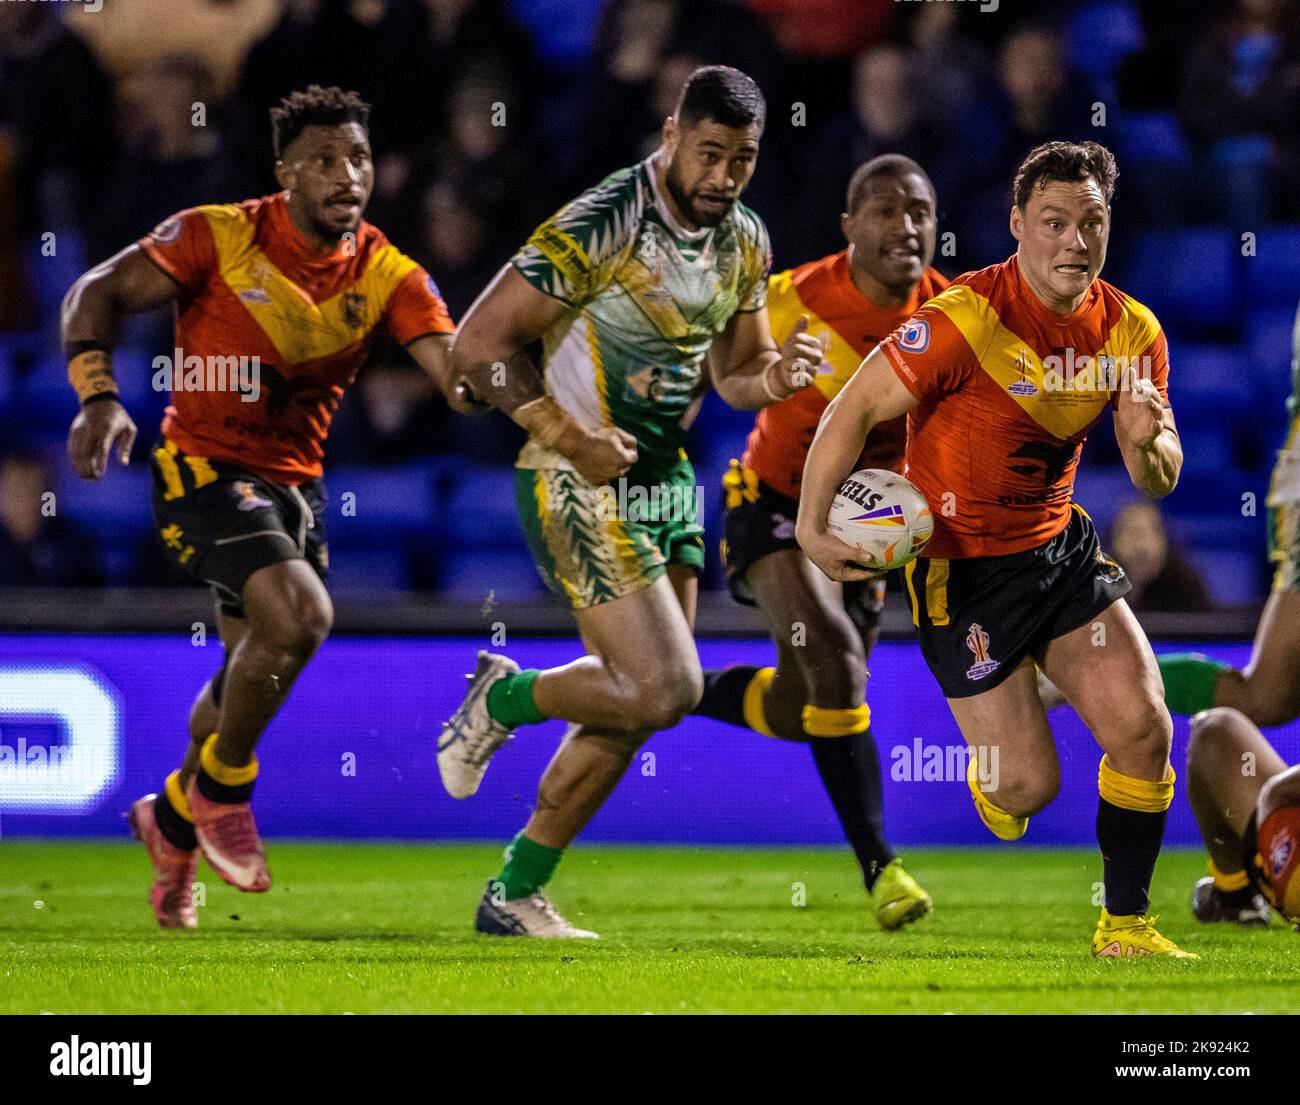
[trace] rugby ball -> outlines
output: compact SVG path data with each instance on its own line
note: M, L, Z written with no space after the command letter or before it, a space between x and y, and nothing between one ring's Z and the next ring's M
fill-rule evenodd
M884 570L902 567L921 554L933 533L933 516L925 498L913 484L902 476L887 470L866 469L855 472L843 482L833 501L828 520L828 531L840 540L862 550L861 564L869 568Z
M1286 806L1273 812L1258 829L1257 836L1257 850L1263 862L1264 870L1272 889L1274 906L1283 916L1296 923L1300 923L1300 861L1300 806Z

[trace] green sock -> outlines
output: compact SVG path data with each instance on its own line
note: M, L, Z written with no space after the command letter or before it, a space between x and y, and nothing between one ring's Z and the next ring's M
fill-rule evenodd
M1229 669L1230 665L1209 659L1200 653L1158 654L1157 661L1164 683L1166 704L1172 713L1191 715L1213 706L1215 688L1220 673Z
M542 845L528 838L520 831L506 850L506 861L501 874L493 882L493 890L500 883L506 901L530 896L550 880L563 854L563 850Z
M540 672L536 669L527 669L501 677L489 686L486 703L488 714L494 721L512 730L523 724L537 723L546 720L546 716L539 711L533 698L533 685Z

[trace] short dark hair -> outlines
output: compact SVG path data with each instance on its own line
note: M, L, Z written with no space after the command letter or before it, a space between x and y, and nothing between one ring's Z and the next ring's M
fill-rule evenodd
M731 128L741 128L756 124L761 128L765 125L766 105L762 93L755 81L743 72L729 66L713 65L698 68L691 74L684 87L675 110L679 122L686 126L693 126L706 118Z
M904 155L891 153L877 156L859 166L850 179L846 193L846 212L852 215L863 202L869 182L878 177L898 177L915 174L925 181L933 197L937 200L937 194L931 179L919 163Z
M282 157L285 150L309 125L334 126L355 121L367 130L371 105L363 100L355 91L344 91L337 86L323 87L312 83L305 91L297 90L281 100L280 104L270 110L273 132L273 147L276 158Z
M1091 178L1097 183L1108 206L1114 193L1118 170L1115 159L1110 150L1096 142L1088 141L1082 142L1053 141L1041 144L1030 151L1015 174L1012 187L1014 204L1023 211L1033 190L1045 187L1048 181L1083 181Z

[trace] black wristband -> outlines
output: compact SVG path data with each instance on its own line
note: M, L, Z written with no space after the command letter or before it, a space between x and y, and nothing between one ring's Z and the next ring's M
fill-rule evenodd
M71 361L77 356L85 352L100 351L111 354L111 348L106 343L90 340L92 341L65 341L65 356L67 361Z
M94 394L82 401L81 406L83 409L87 406L98 401L111 400L120 401L120 394L115 391L105 391Z

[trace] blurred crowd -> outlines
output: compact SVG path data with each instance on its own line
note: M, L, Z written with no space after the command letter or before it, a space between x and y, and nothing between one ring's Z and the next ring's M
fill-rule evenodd
M1142 228L1213 223L1233 231L1300 219L1300 14L1292 0L1053 0L1026 5L852 0L106 0L97 12L75 4L0 3L0 339L15 335L0 371L0 386L15 394L51 349L58 300L78 271L133 241L173 211L198 203L236 200L274 190L268 108L289 91L312 82L354 88L371 102L377 184L368 217L431 271L457 317L540 219L583 188L649 152L686 76L700 63L730 63L754 75L769 97L769 121L757 175L747 199L769 225L778 269L839 249L844 184L861 161L888 150L910 155L927 167L940 195L941 268L951 276L1008 255L1009 176L1029 147L1047 138L1098 138L1121 158L1113 268ZM332 463L392 465L433 453L508 464L519 441L512 424L497 418L490 432L452 416L413 366L395 351L375 359L345 402L330 444ZM123 336L145 356L170 348L169 319L160 314ZM71 413L71 394L47 424L29 408L0 412L49 444ZM157 424L140 426L145 445Z

